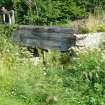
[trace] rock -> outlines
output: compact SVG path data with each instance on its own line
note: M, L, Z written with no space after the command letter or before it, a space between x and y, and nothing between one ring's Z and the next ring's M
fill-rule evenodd
M79 37L80 36L84 36L86 37L80 40L79 41L78 39L76 44L80 46L84 46L86 48L97 48L101 45L99 44L103 44L102 43L105 39L105 32L96 32L98 33L94 33L82 34L78 34L75 36Z

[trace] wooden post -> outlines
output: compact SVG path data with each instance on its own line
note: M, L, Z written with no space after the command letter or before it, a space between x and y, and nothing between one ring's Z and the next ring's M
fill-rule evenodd
M34 64L37 65L39 60L39 56L38 49L35 47L36 48L28 47L27 48L30 53L32 53L34 61Z
M33 48L34 51L33 52L34 62L36 66L38 64L39 56L38 49L37 48Z
M15 21L14 10L10 10L12 11L7 11L8 16L9 20L9 24L15 24Z
M3 14L3 22L5 25L5 14Z
M42 52L43 64L46 65L46 59L45 61L46 51L42 49L41 54Z
M11 10L12 14L11 21L12 19L12 24L15 24L15 15L14 10Z
M5 7L2 7L1 10L3 13L3 23L7 22L6 21L6 16L5 15L6 11Z
M9 22L9 24L12 24L11 16L12 15L8 14Z
M15 24L15 19L14 10L7 11L9 10L5 9L5 7L2 7L1 12L2 10L3 19L3 23L6 23L6 14L8 17L9 24Z

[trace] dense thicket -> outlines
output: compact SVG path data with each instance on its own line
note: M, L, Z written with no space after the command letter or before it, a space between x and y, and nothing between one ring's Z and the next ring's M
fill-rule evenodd
M17 23L24 24L40 24L38 25L47 24L56 24L60 22L64 23L68 21L69 20L73 20L79 18L86 17L90 11L91 12L94 13L96 10L96 8L100 9L105 9L104 3L105 5L105 0L0 0L0 4L4 6L9 9L14 8L16 13L16 19Z

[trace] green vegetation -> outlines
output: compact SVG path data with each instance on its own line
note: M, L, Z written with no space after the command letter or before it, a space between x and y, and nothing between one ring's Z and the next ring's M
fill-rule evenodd
M77 57L73 58L70 58L69 55L65 54L61 55L59 52L55 52L53 51L48 53L47 56L47 62L48 62L46 66L42 65L41 61L39 61L39 64L35 66L31 56L27 51L25 48L21 48L18 46L14 45L9 37L13 26L0 26L0 36L1 34L0 41L0 90L0 105L104 105L105 103L105 90L104 92L105 86L105 61L104 59L105 55L102 51L97 49L91 50L87 50L83 52L79 52L77 53Z
M105 24L103 20L102 21L100 16L102 15L97 16L90 14L86 20L85 19L83 23L82 20L79 24L78 29L79 33L87 33L92 32L90 33L95 32L105 32Z
M31 54L27 50L27 49L14 44L11 40L11 33L16 26L0 25L0 105L105 105L105 50L105 43L102 44L99 49L87 50L83 50L79 51L75 57L70 57L69 53L65 54L61 54L60 52L50 51L47 54L46 60L47 62L46 66L42 64L42 58L40 58L38 65L35 65ZM101 31L105 31L105 24L97 22L105 9L105 0L47 0L32 0L32 5L30 0L0 0L0 5L2 5L9 9L13 8L15 11L16 20L16 24L23 24L46 25L63 25L69 23L74 20L83 18L87 18L85 22L78 27L80 33L94 32Z
M16 20L17 24L27 24L44 25L49 25L64 24L70 21L70 20L74 20L79 18L85 18L87 17L89 13L95 14L97 13L101 13L100 9L101 10L105 10L105 1L103 0L78 0L80 1L76 0L0 0L0 5L2 5L9 9L13 8L15 10Z
M102 25L99 25L97 30L101 32L105 32L105 24L100 24Z

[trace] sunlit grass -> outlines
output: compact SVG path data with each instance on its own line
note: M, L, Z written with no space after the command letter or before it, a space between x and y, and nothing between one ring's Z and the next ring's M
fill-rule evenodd
M68 53L62 54L60 52L50 51L47 53L46 58L47 63L46 66L42 64L41 57L38 65L34 65L34 62L31 60L32 58L31 54L25 49L27 48L20 48L19 46L15 45L10 41L8 37L4 36L1 36L0 39L0 105L90 105L104 105L105 103L104 96L105 98L104 87L105 89L104 83L105 85L105 75L104 77L105 72L104 67L105 69L105 62L103 58L102 57L101 51L96 49L93 50L89 50L78 52L77 57L71 58Z

